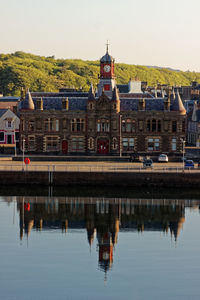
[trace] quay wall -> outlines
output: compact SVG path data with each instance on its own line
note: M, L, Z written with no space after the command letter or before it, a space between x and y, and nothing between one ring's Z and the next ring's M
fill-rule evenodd
M32 185L55 186L69 186L73 185L80 186L107 186L130 187L140 187L144 186L146 187L150 186L157 187L200 187L200 173L193 171L189 172L185 171L179 173L173 172L158 172L154 171L138 172L128 172L130 173L122 172L78 172L72 171L68 172L38 171L0 171L0 178L1 186L10 185Z

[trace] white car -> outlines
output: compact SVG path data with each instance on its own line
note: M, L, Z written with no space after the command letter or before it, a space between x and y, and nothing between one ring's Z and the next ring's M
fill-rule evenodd
M168 162L168 156L165 154L160 154L158 158L158 162Z

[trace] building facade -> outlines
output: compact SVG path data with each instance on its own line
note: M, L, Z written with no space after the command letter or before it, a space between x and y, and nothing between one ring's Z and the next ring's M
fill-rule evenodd
M16 115L9 109L0 109L0 152L3 153L16 153L18 147L19 139L19 123L20 121L17 115Z
M178 91L173 97L155 97L148 93L143 93L138 83L133 84L137 89L129 87L129 92L118 91L114 72L115 68L115 61L109 53L107 48L106 54L100 59L100 77L96 94L92 86L88 93L63 91L58 93L32 93L28 92L24 100L20 102L19 106L20 116L20 139L21 149L31 153L57 153L65 155L77 154L98 155L127 155L135 153L139 154L152 155L159 154L163 152L172 155L177 155L181 153L182 149L182 139L185 139L186 119L186 111L184 107Z

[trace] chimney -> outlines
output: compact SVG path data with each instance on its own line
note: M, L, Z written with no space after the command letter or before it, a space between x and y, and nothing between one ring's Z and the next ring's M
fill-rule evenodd
M139 105L138 110L141 111L145 111L145 99L143 98L141 99L139 99Z
M64 98L62 100L62 110L68 110L69 108L69 104L68 97Z
M43 109L43 99L41 98L39 99L37 99L36 104L36 109L42 111Z
M165 100L164 101L164 111L170 111L170 103L171 105L170 98L170 94L169 97Z

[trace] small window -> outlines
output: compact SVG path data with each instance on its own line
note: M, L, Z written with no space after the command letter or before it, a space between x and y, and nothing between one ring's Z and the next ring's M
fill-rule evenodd
M156 130L156 120L154 118L152 121L152 132L155 132Z
M172 132L176 132L177 130L177 122L176 121L172 121Z
M15 141L19 141L19 132L15 132Z
M162 121L158 120L157 127L157 131L160 132L161 132L161 122Z
M139 130L143 130L143 120L139 120Z
M176 138L172 138L172 151L176 151L177 146L176 143Z
M4 132L0 132L0 141L4 141Z
M185 121L186 120L182 121L182 132L185 132Z
M7 127L10 128L12 127L12 123L9 119L9 121L7 121Z

